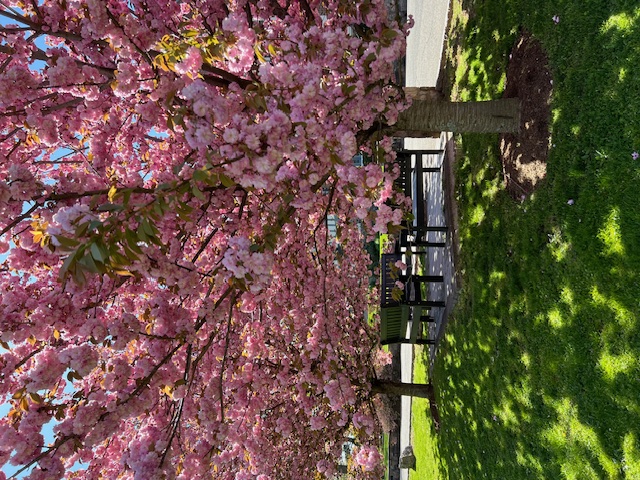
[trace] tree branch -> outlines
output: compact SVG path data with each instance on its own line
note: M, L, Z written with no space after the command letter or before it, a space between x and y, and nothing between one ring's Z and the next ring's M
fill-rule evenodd
M28 210L17 217L4 228L0 232L0 237L2 236L13 228L19 223L30 216L36 209L42 206L40 203L35 202L33 206Z
M134 397L138 395L145 387L148 387L150 381L160 368L172 358L173 356L184 344L180 343L167 353L163 359L155 365L152 369L144 378L140 380L138 385L134 391L124 400L118 400L117 405L123 405ZM100 420L104 419L101 415Z
M230 305L226 329L226 336L224 349L222 362L221 366L219 386L220 406L220 413L221 417L219 421L224 422L224 399L223 382L223 378L225 371L225 366L227 358L228 350L230 342L230 333L232 321L232 315L234 304L233 300Z

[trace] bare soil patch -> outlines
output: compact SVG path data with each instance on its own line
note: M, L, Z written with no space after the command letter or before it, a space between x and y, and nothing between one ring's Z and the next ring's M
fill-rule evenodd
M505 183L508 191L515 199L522 199L531 194L546 174L546 165L550 144L550 101L552 90L552 78L548 65L548 58L540 42L524 30L516 42L511 54L507 71L504 97L517 97L521 99L521 128L519 134L505 134L501 136L500 147Z

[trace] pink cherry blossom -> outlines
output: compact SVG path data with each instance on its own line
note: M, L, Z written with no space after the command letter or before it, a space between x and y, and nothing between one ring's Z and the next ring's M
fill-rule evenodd
M403 55L408 28L389 18L384 2L322 0L257 2L210 0L199 2L98 0L21 2L6 0L0 14L23 30L2 24L0 123L0 252L6 255L0 275L0 400L10 411L0 422L0 466L10 463L30 471L27 478L85 478L271 479L333 477L346 433L355 432L354 478L379 478L382 460L376 447L382 428L373 409L371 382L376 367L390 360L378 347L377 330L362 315L376 299L368 287L372 266L363 242L400 224L408 200L392 186L398 172L390 138L374 139L368 132L380 124L392 124L406 104L393 79L393 63ZM369 152L376 159L361 169L351 159L359 151ZM43 436L52 423L54 439L49 446Z
M377 448L369 446L364 447L359 449L357 453L355 454L354 459L358 465L359 465L366 471L373 471L378 468L382 459L381 455Z

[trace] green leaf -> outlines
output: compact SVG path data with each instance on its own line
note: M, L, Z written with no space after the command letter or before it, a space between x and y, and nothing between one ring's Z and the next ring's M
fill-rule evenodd
M357 89L356 85L349 85L345 83L341 85L341 89L344 96L347 96Z
M171 89L166 95L164 99L164 104L169 107L173 105L175 97L177 90Z
M185 194L189 192L190 190L190 185L188 182L184 182L177 187L176 190L179 194Z
M89 231L93 231L103 226L103 224L101 221L97 220L92 220L89 224L88 229Z
M275 249L277 242L277 235L274 233L270 233L264 236L264 245L267 249L272 251Z
M222 185L228 188L232 187L236 185L236 182L226 175L221 173L219 176Z
M77 260L78 250L68 256L64 261L59 271L59 278L63 281L67 275L72 274L75 270L75 264Z
M186 214L190 214L193 213L194 209L195 208L189 205L185 202L180 202L178 208Z
M149 238L151 238L155 236L155 232L152 226L147 218L143 217L141 221L140 220L140 225L145 233Z
M138 255L142 255L144 253L143 252L142 248L138 245L138 241L137 240L134 242L132 242L128 244L128 248Z
M111 265L114 269L121 268L124 266L129 265L130 263L129 259L120 253L119 252L115 252L111 255L110 259L110 263Z
M137 254L130 249L127 245L123 245L123 250L124 254L129 261L132 262L136 261L139 258Z
M97 242L91 243L90 249L92 257L97 261L101 263L106 263L109 256L108 250L104 244Z
M156 201L154 202L153 207L153 214L154 218L158 219L163 216L166 210L166 203L164 199L164 197L158 197Z
M344 163L338 155L334 153L330 153L330 158L333 164L338 164L343 165Z
M192 188L192 192L195 197L203 201L207 200L206 199L206 198L202 192L202 191L199 190L197 186L193 185Z
M221 183L220 181L220 177L218 174L212 173L213 174L209 174L208 178L205 180L208 186L217 186Z
M143 254L142 250L138 244L138 237L133 231L129 230L126 234L126 244L123 244L128 248L135 253L139 255Z
M184 121L184 114L182 113L177 113L174 117L173 119L175 124L180 126L186 129L186 125Z
M392 40L397 37L398 33L395 29L385 28L382 32L382 38L390 42Z
M178 175L186 163L186 161L183 161L173 166L172 171L174 175Z
M94 273L101 273L101 270L95 262L92 256L90 255L85 255L77 262L81 265L86 268L89 272ZM101 269L104 270L104 267Z
M192 178L196 181L201 181L205 182L207 181L209 176L208 172L202 169L199 169L194 171Z
M255 102L257 110L261 112L263 112L267 110L267 106L265 98L261 95L257 95L255 98Z
M86 276L83 269L86 268L82 265L78 262L75 262L74 268L70 271L72 275L73 279L77 285L82 286L86 285Z
M126 189L121 192L123 197L123 206L126 207L128 206L133 190L131 189Z
M59 242L61 246L70 249L77 247L80 243L79 241L72 238L70 238L60 235L54 235L55 239Z
M88 229L90 221L85 221L77 226L74 235L76 238L84 236Z
M150 243L150 239L145 232L141 225L140 225L136 231L137 237L139 240L145 243Z
M97 207L97 211L102 212L107 212L120 211L124 209L124 206L122 205L110 203L106 203Z

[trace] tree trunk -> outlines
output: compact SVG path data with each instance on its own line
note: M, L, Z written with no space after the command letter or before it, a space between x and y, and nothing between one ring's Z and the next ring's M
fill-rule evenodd
M405 383L388 380L376 380L378 379L372 381L372 393L375 394L400 395L432 399L434 396L433 384L429 383L425 384Z
M430 411L436 432L440 430L440 416L436 401L434 389L432 383L422 384L406 383L387 380L380 380L376 379L372 381L372 394L401 395L424 398L429 400Z
M457 133L515 133L519 131L520 125L520 100L516 98L505 98L497 100L478 102L452 102L446 101L425 89L407 89L406 95L413 98L413 103L408 109L400 114L398 122L390 127L387 132L395 137L425 137L434 132L447 131Z

